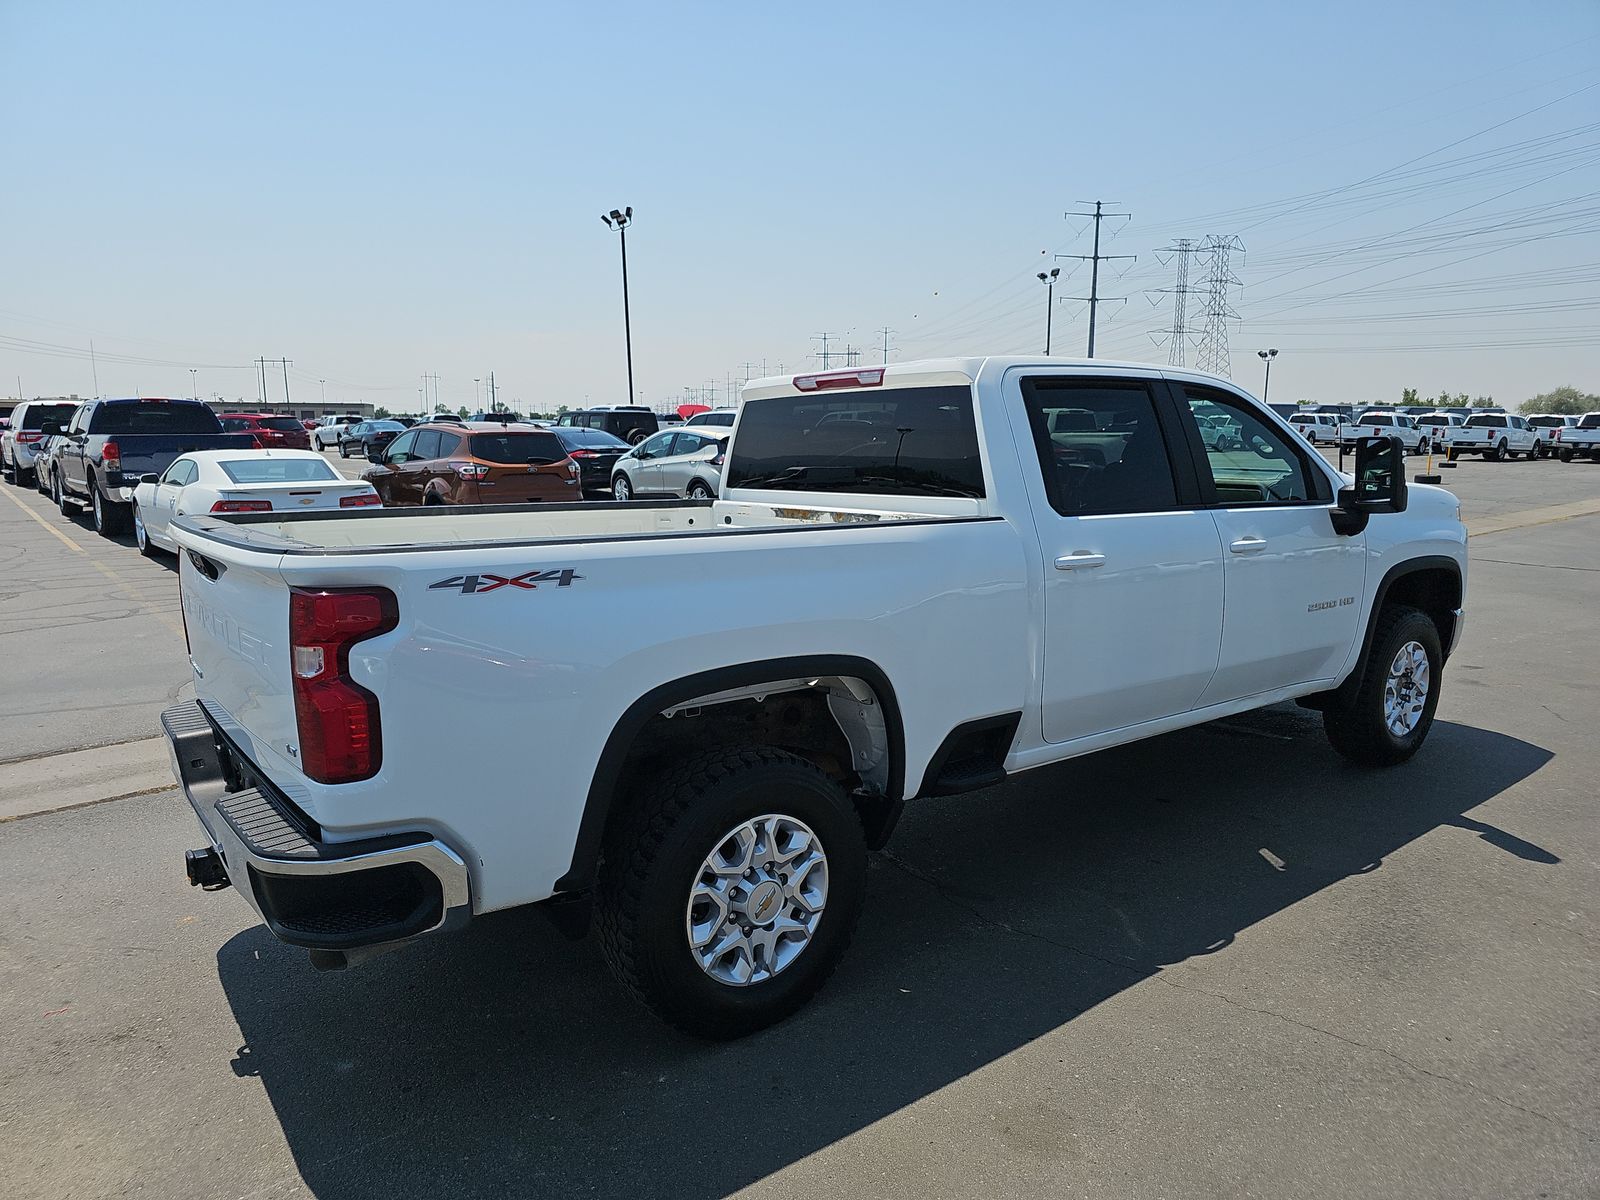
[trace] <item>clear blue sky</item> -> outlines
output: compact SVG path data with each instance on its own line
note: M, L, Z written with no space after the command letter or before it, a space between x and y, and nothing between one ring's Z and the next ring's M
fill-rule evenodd
M1104 266L1101 292L1129 300L1102 307L1099 354L1167 361L1147 331L1170 325L1171 238L1239 234L1231 341L1235 378L1259 387L1258 346L1279 346L1272 398L1397 399L1402 385L1518 400L1564 382L1600 392L1600 5L1593 0L1528 3L659 5L143 4L0 0L0 225L0 393L92 393L88 340L95 340L102 394L187 394L194 364L202 394L255 396L254 357L291 357L296 392L416 409L419 375L437 372L445 402L472 404L475 378L495 369L503 398L538 407L625 401L618 246L597 215L617 205L637 210L628 243L639 398L656 405L756 364L811 367L815 332L834 331L878 359L879 328L891 327L891 357L1042 350L1046 297L1033 273L1089 246L1085 222L1062 217L1085 200L1115 200L1133 219L1106 223L1107 252L1139 256ZM1064 298L1055 311L1055 351L1082 353L1085 306ZM1087 266L1059 290L1085 295Z

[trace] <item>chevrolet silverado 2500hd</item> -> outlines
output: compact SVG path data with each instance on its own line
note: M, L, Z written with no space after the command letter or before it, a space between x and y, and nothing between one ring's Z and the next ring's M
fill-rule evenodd
M240 889L276 935L334 967L494 910L537 903L570 930L594 924L620 981L665 1019L704 1036L735 1036L790 1014L819 988L843 954L862 904L868 851L889 839L904 802L994 785L1016 772L1291 698L1320 711L1335 749L1363 764L1396 764L1418 750L1430 729L1446 660L1462 629L1466 534L1449 492L1407 485L1399 440L1360 438L1354 478L1340 476L1280 418L1224 380L1181 370L1056 359L946 359L751 383L746 389L715 501L181 517L172 522L197 700L163 715L177 774L206 834L188 859L191 882ZM1195 419L1221 412L1237 432L1224 448ZM671 611L671 625L620 616Z

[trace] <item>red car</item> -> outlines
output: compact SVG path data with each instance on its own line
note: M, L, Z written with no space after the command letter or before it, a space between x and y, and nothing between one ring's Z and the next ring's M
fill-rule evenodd
M307 450L311 448L310 436L298 418L274 414L235 413L221 415L220 419L225 432L251 434L255 439L256 448L264 449L298 449Z

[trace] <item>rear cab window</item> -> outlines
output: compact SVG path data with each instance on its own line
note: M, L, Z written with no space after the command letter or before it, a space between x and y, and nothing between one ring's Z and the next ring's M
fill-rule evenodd
M834 392L768 398L746 403L726 471L726 487L806 492L983 498L985 487L975 425L971 385L957 384Z
M1479 414L1467 418L1465 425L1469 428L1506 428L1506 418L1502 415Z
M215 434L224 432L221 423L208 407L200 403L140 401L136 402L103 403L95 408L88 432L92 434Z

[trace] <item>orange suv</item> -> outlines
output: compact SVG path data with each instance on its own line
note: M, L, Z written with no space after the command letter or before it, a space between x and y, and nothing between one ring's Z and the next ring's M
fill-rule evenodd
M484 422L452 422L418 426L396 437L385 448L372 450L367 457L374 464L361 476L376 489L385 506L453 504L510 504L534 502L571 502L583 499L578 468L555 435L537 427Z

